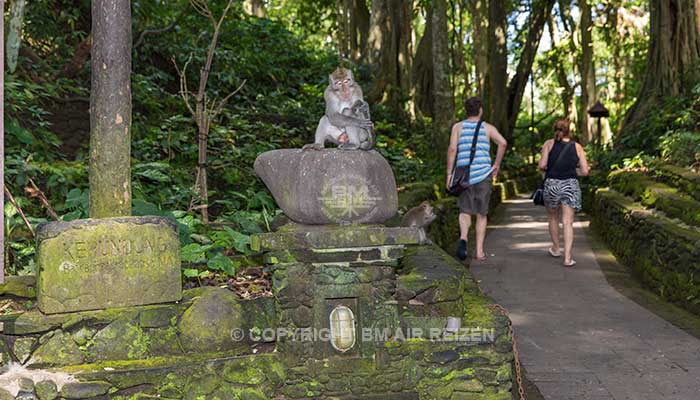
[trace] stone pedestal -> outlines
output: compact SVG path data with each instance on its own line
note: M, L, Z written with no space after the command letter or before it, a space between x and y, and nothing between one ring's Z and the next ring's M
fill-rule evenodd
M36 288L39 309L45 313L58 313L170 302L181 299L181 280L178 231L175 222L165 217L121 217L102 219L89 219L66 222L54 222L43 225L38 229L37 282Z
M290 219L299 223L312 225L350 223L356 224L383 223L396 214L398 203L396 183L390 165L377 151L347 151L335 149L314 150L282 149L265 152L257 157L254 166L256 173L270 190L278 205Z
M406 247L428 243L423 229L410 227L387 227L379 225L358 225L352 226L287 224L276 232L260 234L252 237L251 248L265 252L264 259L274 270L273 276L280 313L280 327L291 332L306 333L319 336L334 336L331 330L334 310L351 318L349 348L335 348L332 340L300 340L281 337L277 344L280 353L292 354L301 359L323 359L329 357L351 358L355 357L372 358L376 351L376 343L362 339L362 333L399 329L399 312L398 303L393 297L396 287L396 275L394 270L403 256Z

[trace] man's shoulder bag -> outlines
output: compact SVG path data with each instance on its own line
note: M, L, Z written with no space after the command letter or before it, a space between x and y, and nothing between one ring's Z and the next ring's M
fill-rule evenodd
M470 186L469 179L470 169L475 156L476 149L480 128L483 121L479 121L476 126L473 137L469 160L469 164L464 166L457 166L459 151L457 151L455 158L454 166L452 171L450 184L447 190L448 194L455 196L459 196L464 190Z

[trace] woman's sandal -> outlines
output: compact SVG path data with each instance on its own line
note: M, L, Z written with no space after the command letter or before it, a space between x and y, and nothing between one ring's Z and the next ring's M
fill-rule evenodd
M486 261L488 257L486 255L482 257L475 257L474 259L477 261Z
M572 267L576 265L577 264L575 260L572 259L570 263L564 263L563 265L566 267Z
M551 247L548 250L549 255L556 258L561 256L561 253L559 252L554 252Z

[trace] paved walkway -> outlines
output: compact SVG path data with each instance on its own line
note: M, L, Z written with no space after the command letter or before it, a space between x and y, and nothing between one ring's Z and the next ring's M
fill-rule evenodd
M521 360L529 378L535 384L546 399L685 400L700 400L700 341L623 296L608 284L593 254L582 222L575 222L574 258L579 262L573 269L561 267L561 259L550 258L546 253L549 243L545 209L533 206L529 199L507 201L502 223L491 227L486 240L486 251L492 255L487 262L472 264L472 271L486 293L509 310L518 341Z

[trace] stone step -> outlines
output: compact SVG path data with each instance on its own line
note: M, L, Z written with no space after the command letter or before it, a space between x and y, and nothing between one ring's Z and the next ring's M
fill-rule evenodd
M251 237L251 248L255 251L266 251L306 249L343 249L360 248L393 245L402 245L425 244L429 243L424 230L420 228L408 227L387 227L379 225L362 225L352 226L330 225L315 226L301 225L288 225L276 232L259 234Z
M273 264L303 262L317 263L336 262L389 262L394 261L402 257L404 253L404 247L400 246L385 246L363 247L344 249L298 249L271 251L265 254L264 261L267 264Z

